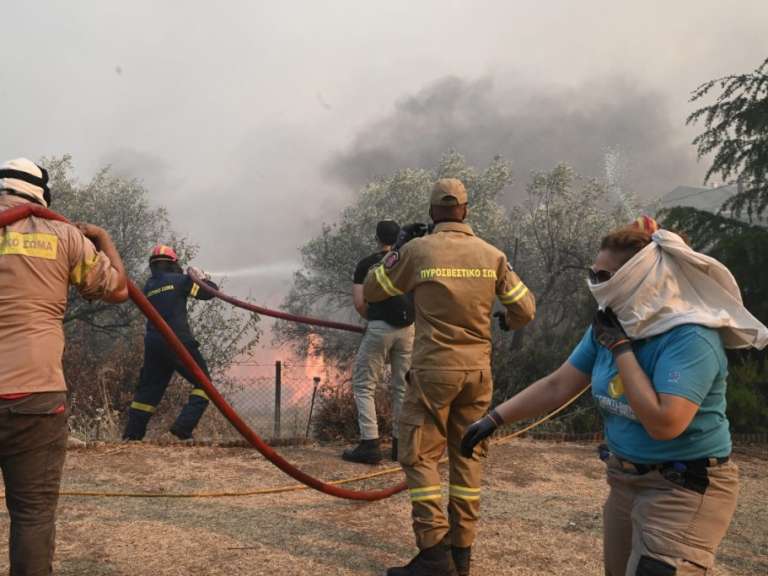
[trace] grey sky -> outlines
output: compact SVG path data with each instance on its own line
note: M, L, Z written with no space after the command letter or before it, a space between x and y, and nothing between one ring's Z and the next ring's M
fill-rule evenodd
M658 158L640 166L655 173L655 187L688 183L671 180L700 178L702 169L692 161L691 130L683 127L689 91L702 81L727 73L751 70L767 56L768 5L762 0L732 2L692 0L675 2L542 1L236 2L93 2L16 2L4 7L0 75L0 104L3 120L0 158L72 154L81 177L86 178L105 162L145 180L155 201L169 206L175 226L201 245L200 265L212 269L272 264L297 258L296 249L349 198L351 178L342 177L359 145L388 146L400 136L401 109L410 99L436 91L449 76L465 86L488 86L491 111L482 118L526 119L525 98L538 101L535 119L581 117L580 130L588 131L596 111L616 99L643 103L633 107L642 136L601 128L589 146L614 145L653 147L657 132L663 156L675 159L661 167ZM451 137L467 137L486 144L467 148L472 159L485 164L490 140L514 154L517 149L507 138L484 138L483 131L451 131ZM549 162L553 154L578 162L572 133L560 148L550 146L540 159ZM273 300L285 289L274 281L260 284L254 279L254 296ZM413 147L414 163L427 158L442 140ZM537 156L519 157L516 166L521 181L536 163ZM547 113L547 96L556 96L552 115ZM525 130L536 132L537 123L528 117ZM379 143L377 133L385 133L390 141Z

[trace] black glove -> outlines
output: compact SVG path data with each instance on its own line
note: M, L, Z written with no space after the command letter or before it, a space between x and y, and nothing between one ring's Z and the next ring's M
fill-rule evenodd
M603 310L598 310L593 321L593 333L598 343L607 348L613 353L614 358L625 352L632 350L632 342L624 330L615 314L610 307Z
M428 233L429 227L423 223L413 223L402 226L399 233L398 238L394 246L395 251L414 238L421 237Z
M493 316L497 319L500 330L507 332L511 330L506 320L506 313L500 311L494 313Z
M492 435L495 431L503 422L498 412L494 409L481 419L475 422L468 427L465 432L461 442L461 455L466 458L471 458L475 447L486 438Z

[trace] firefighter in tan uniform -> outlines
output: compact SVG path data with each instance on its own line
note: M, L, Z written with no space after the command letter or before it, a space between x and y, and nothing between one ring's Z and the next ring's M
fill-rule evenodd
M5 485L5 499L10 518L9 556L11 576L42 576L52 573L56 509L68 435L65 381L62 366L64 335L62 321L66 308L69 285L74 285L85 298L117 303L128 299L126 277L121 260L108 234L101 228L87 224L76 225L30 216L0 229L0 463ZM0 166L0 212L32 202L47 207L50 203L47 172L29 160L17 159Z
M405 293L413 292L416 311L416 333L409 384L401 411L399 460L405 472L412 504L413 525L420 553L405 567L388 569L387 576L469 575L471 545L475 538L480 503L481 463L476 455L466 459L460 455L460 442L465 428L488 411L492 395L491 360L491 311L497 296L506 309L506 322L511 329L521 328L534 318L535 301L532 293L512 270L503 252L475 236L470 226L464 223L467 213L467 193L461 180L443 179L435 183L431 196L430 216L435 224L433 234L414 239L386 256L380 265L369 272L364 285L364 298L372 303ZM438 465L447 445L450 462L447 516L443 507L443 494Z

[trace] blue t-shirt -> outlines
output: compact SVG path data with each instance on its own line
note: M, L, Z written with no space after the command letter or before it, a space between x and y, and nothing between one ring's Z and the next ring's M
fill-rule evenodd
M657 392L683 397L701 406L688 427L680 436L670 440L657 440L652 438L638 420L624 395L624 388L612 353L596 341L590 327L569 358L569 362L579 370L591 376L592 393L603 415L606 439L611 451L626 460L644 464L692 460L708 457L724 457L731 453L731 440L726 412L727 359L718 331L698 325L687 324L676 327L660 335L633 342L633 349L639 364L648 376Z

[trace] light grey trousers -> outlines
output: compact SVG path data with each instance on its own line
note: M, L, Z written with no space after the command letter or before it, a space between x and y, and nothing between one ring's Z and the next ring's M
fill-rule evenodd
M393 436L397 436L401 408L406 386L406 374L410 367L414 336L414 325L403 328L394 327L383 321L374 320L368 323L357 353L353 371L353 391L357 408L361 440L377 439L379 434L375 402L376 388L382 379L387 361L391 366L391 384L393 420Z

